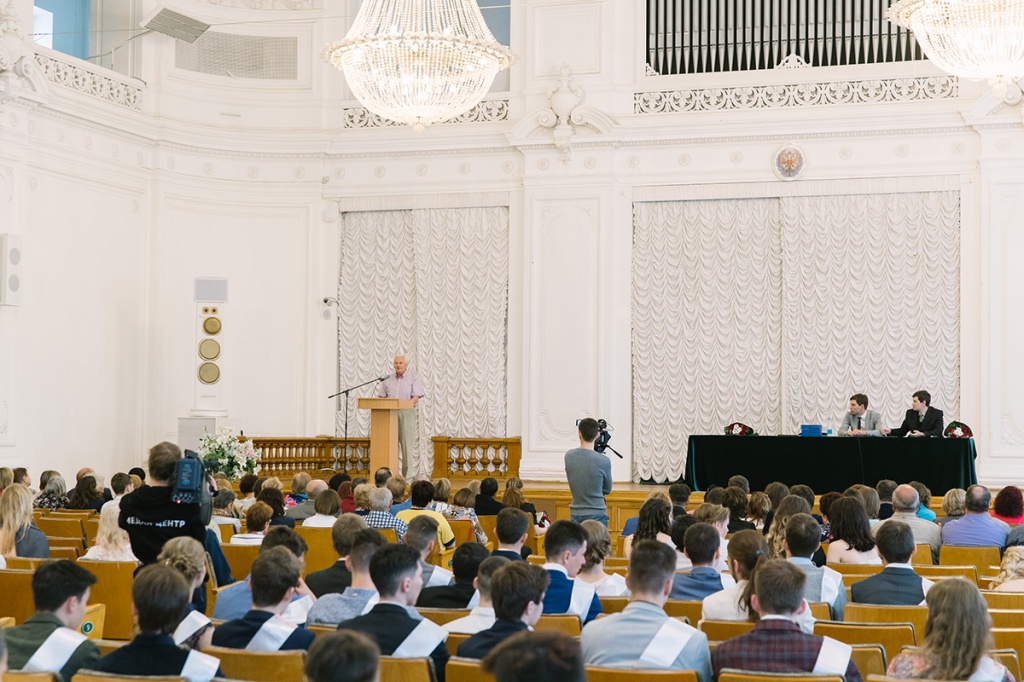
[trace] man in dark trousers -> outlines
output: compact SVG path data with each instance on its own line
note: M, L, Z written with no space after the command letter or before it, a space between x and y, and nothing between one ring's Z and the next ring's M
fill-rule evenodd
M596 452L594 448L599 432L598 422L592 418L585 418L580 420L578 427L580 447L569 450L565 455L564 462L567 479L572 495L570 506L571 520L581 524L583 520L594 519L608 525L608 517L605 497L612 491L612 477L610 460L605 456Z

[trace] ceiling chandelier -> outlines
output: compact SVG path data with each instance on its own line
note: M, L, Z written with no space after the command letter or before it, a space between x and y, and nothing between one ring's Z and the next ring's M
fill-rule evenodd
M496 41L487 27L475 0L364 0L352 27L344 40L327 45L323 50L323 59L343 71L356 98L370 111L384 118L413 126L418 131L430 123L451 119L468 111L481 101L499 71L508 67L516 59L511 50Z
M928 58L942 69L952 74L972 80L988 80L996 96L1011 104L1021 100L1021 91L1016 81L1024 76L1024 3L1020 0L899 0L888 9L888 19L912 31Z

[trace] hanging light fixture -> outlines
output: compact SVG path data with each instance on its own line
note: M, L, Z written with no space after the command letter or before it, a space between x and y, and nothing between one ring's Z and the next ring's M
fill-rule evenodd
M475 0L364 0L352 27L344 40L327 45L323 50L324 59L344 72L348 83L356 97L367 109L387 119L411 125L418 131L433 122L448 120L466 112L479 103L490 87L496 74L514 62L515 54L495 40L486 25Z
M928 58L942 69L954 75L973 80L988 80L996 96L1011 104L1021 100L1021 91L1016 81L1024 76L1024 0L899 0L890 7L887 15L889 20L912 31Z

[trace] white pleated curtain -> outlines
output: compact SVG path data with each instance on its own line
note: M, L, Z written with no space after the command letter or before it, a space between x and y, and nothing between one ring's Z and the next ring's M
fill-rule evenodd
M693 434L718 434L731 421L742 421L764 434L797 433L801 423L823 423L831 415L837 428L851 394L864 391L886 424L899 425L914 390L927 389L950 420L958 415L960 375L959 338L960 308L959 192L946 191L862 195L646 202L634 204L633 293L633 361L634 479L674 480L684 474L687 437Z
M414 468L417 473L429 473L432 468L431 436L504 437L506 433L506 348L508 281L508 209L504 207L352 212L343 214L339 292L339 355L340 383L343 388L392 371L393 355L405 352L412 372L423 378L428 396L419 405L419 445ZM368 434L369 414L356 408L356 397L373 395L371 386L352 393L349 409L349 436ZM344 402L339 406L337 432L344 432Z

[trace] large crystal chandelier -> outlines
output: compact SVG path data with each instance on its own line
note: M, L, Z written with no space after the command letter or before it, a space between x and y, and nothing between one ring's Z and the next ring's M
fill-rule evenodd
M1021 99L1021 92L1016 81L1024 76L1024 0L899 0L889 8L888 19L913 31L924 52L931 61L944 70L955 75L972 80L988 80L998 98L1014 103Z
M326 46L323 51L324 59L343 71L356 98L369 110L387 119L412 125L417 131L429 123L450 119L466 112L480 102L499 71L508 67L514 59L513 53L495 40L486 25L475 0L365 0L346 39Z

